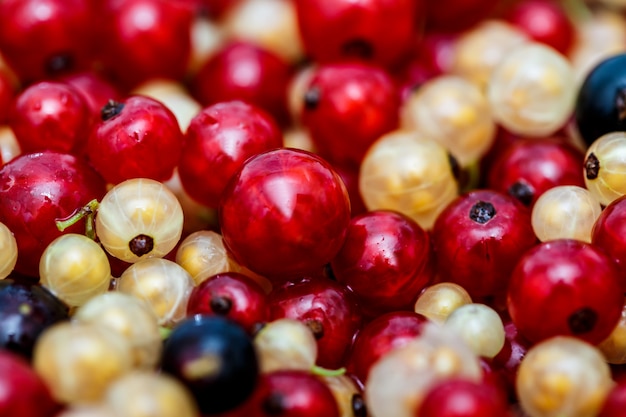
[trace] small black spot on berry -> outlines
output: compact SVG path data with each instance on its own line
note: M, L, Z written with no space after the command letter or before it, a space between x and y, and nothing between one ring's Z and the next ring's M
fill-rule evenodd
M226 297L222 296L213 296L210 301L210 307L213 312L219 315L227 315L230 311L232 307L232 300Z
M363 398L360 394L354 394L352 397L351 402L352 410L354 417L366 417L367 415L367 408L365 402Z
M342 45L342 54L346 56L367 59L371 59L374 54L374 50L370 42L366 41L367 40L356 38L358 39L353 39L346 42Z
M594 329L598 317L596 312L590 308L584 307L579 309L570 315L568 319L568 325L573 334L578 335L587 333Z
M586 158L585 163L585 170L586 178L590 180L596 179L598 177L600 168L600 163L598 159L594 153L590 153L588 157Z
M282 414L285 408L284 399L283 395L279 393L273 392L268 395L263 402L262 405L263 410L269 415L278 415Z
M315 110L318 106L321 99L321 93L319 87L310 87L306 92L304 96L304 105L306 110Z
M132 253L139 257L145 255L149 253L153 250L154 246L154 241L152 237L142 234L135 237L129 241L129 248Z
M526 183L522 181L517 181L508 188L508 194L526 206L530 206L531 203L534 197L534 192L532 188Z
M491 220L497 213L495 207L490 202L479 201L471 207L469 215L470 219L480 224L484 224Z
M69 72L74 66L74 62L73 57L69 54L65 53L61 53L53 56L48 59L45 64L45 69L47 74L52 76L67 72Z
M125 105L122 103L117 102L111 99L101 108L101 117L102 121L106 121L111 119L121 113Z

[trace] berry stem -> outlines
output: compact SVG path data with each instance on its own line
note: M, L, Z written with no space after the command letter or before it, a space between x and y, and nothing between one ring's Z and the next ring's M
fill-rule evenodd
M63 220L56 220L57 229L62 232L69 227L75 224L82 219L86 217L85 231L85 235L95 241L94 216L99 206L99 202L96 199L92 200L69 217Z
M314 375L327 377L340 376L345 374L347 370L343 367L335 370L325 368L315 365L311 368L311 373L315 374Z

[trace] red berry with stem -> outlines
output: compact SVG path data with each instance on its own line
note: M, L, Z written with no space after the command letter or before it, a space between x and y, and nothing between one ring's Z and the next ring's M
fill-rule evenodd
M241 100L261 108L271 114L280 125L288 124L289 114L287 107L287 90L293 71L290 65L283 59L274 53L251 43L243 41L234 41L227 43L208 59L195 75L192 82L193 86L192 92L201 103L206 106L223 101Z
M620 319L624 298L617 267L603 250L594 245L575 240L563 239L542 243L529 250L518 262L512 274L508 294L508 311L520 334L531 342L538 342L556 335L573 336L594 344L601 342L609 335Z
M256 281L242 274L235 272L226 272L208 278L193 288L187 306L187 316L199 314L224 316L236 322L252 335L256 325L266 322L269 318L269 308L265 291Z
M490 190L476 190L460 196L446 207L436 220L432 233L433 244L439 277L443 281L455 282L465 288L473 299L503 295L508 285L509 276L515 265L527 249L531 248L537 241L531 223L530 212L512 197Z
M93 28L97 20L90 0L8 0L0 2L0 49L6 61L22 82L27 83L85 68L91 63L92 42L95 32Z
M392 79L384 70L363 64L354 64L339 64L320 66L312 76L303 98L304 104L302 115L302 123L310 133L317 150L320 154L333 163L359 165L371 144L384 134L398 127L399 95Z
M225 189L219 208L219 218L225 245L238 263L261 275L275 281L283 281L287 278L318 271L334 257L341 247L350 221L350 203L346 189L339 176L326 161L309 152L293 149L279 149L257 155L247 160Z
M66 83L42 81L29 86L18 95L14 102L9 123L23 152L28 153L47 150L79 154L85 146L91 128L89 116L89 110L82 96L72 87Z
M109 3L104 11L104 37L106 41L102 47L101 58L105 71L124 88L131 88L146 80L153 78L182 79L185 74L191 54L191 29L193 14L183 5L175 1L155 0L127 0Z
M361 323L361 316L359 308L353 295L345 286L325 278L304 278L298 281L288 282L279 287L273 289L269 296L270 312L270 319L290 318L300 320L310 327L317 341L318 348L317 365L332 369L341 367L344 363L346 353Z
M43 380L35 371L25 359L9 351L0 350L0 415L5 416L34 417L54 417L61 407L52 397L50 391Z
M508 410L508 403L497 388L488 383L459 378L449 378L435 384L425 396L415 415L421 417L504 417L511 416Z
M22 155L12 160L0 169L0 189L4 197L0 200L0 222L4 223L14 234L18 247L18 258L15 271L37 278L39 270L39 260L47 245L63 233L57 229L55 221L68 217L94 199L101 199L106 192L105 181L85 162L73 155L49 151L39 153ZM64 230L68 233L84 233L85 226L78 223Z
M603 249L613 260L618 266L621 287L626 293L626 271L624 267L626 264L626 196L617 199L612 202L601 212L594 225L592 231L592 243Z
M217 207L222 193L231 177L239 170L245 161L250 157L282 146L282 134L271 116L259 108L240 101L229 101L215 104L204 109L193 118L187 130L178 169L181 182L186 192L195 200L209 207Z
M307 54L315 61L324 63L351 60L363 60L389 67L397 63L409 53L414 42L421 32L421 21L424 17L422 13L423 8L421 0L369 0L357 2L349 0L300 0L295 3L301 37Z
M583 152L567 142L562 138L547 138L537 139L518 139L507 148L493 165L487 174L487 184L489 188L511 195L527 206L532 206L541 194L552 187L560 185L574 185L585 187L582 167L584 158Z
M121 102L109 101L102 109L100 122L94 126L88 141L87 154L89 161L107 182L114 184L133 178L147 178L159 181L164 181L170 178L179 160L183 140L183 136L174 114L161 102L145 96L130 96Z
M391 350L405 345L420 335L424 324L428 322L427 318L420 314L408 311L397 311L382 315L364 325L357 335L350 351L347 368L361 383L365 383L370 368L381 357Z
M341 249L331 262L332 270L337 280L351 288L359 301L364 314L375 318L378 314L399 310L413 310L413 306L419 294L434 278L434 266L430 239L428 233L409 217L393 211L372 211L353 218L350 223L345 241Z
M560 2L549 0L528 0L523 2L519 2L510 8L504 15L504 19L511 23L520 29L532 39L545 44L555 49L563 54L567 54L574 43L576 33L574 26Z

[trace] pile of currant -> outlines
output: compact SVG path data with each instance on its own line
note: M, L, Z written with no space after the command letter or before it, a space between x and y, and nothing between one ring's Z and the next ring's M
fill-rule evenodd
M0 417L623 417L626 402L626 0L0 0Z

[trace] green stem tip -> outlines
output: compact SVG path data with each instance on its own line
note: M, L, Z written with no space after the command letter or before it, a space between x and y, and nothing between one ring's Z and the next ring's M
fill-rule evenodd
M311 369L311 371L314 375L326 377L340 376L345 374L347 370L343 367L338 369L329 369L321 367L314 365Z
M65 219L60 220L56 220L57 229L62 232L76 223L86 217L85 234L92 239L95 239L94 220L94 216L99 206L97 199L94 199L76 211L72 215Z

